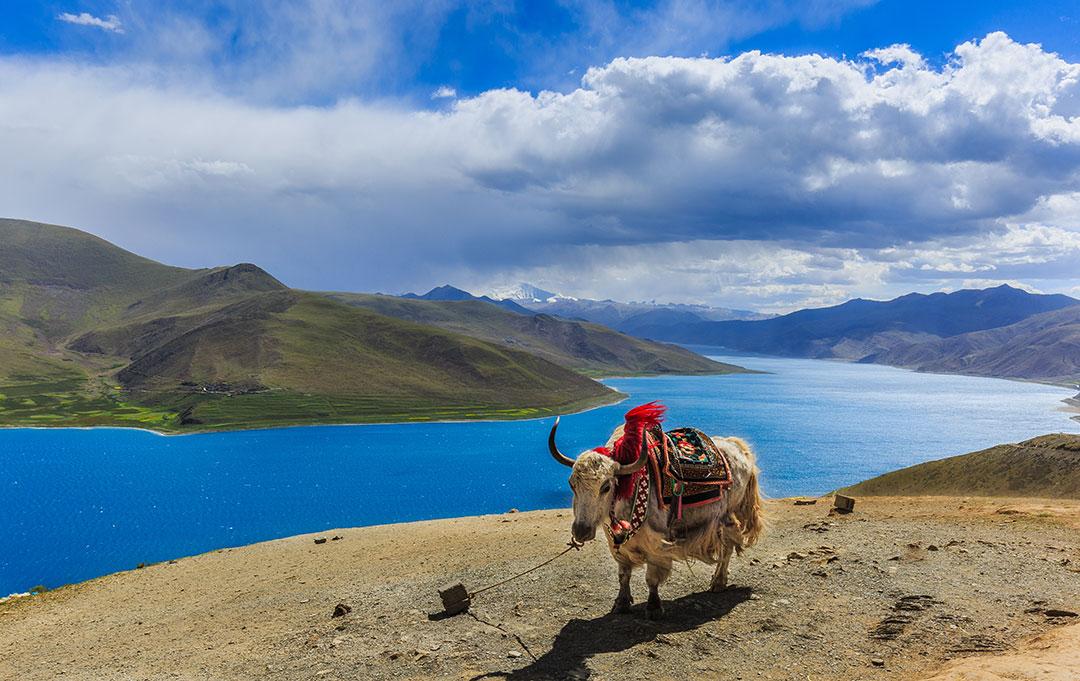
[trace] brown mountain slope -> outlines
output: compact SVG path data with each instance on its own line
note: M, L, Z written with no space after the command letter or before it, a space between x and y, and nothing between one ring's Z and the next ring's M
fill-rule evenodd
M136 256L93 236L69 228L12 220L0 220L0 425L134 425L170 431L309 423L459 418L511 418L569 411L618 400L620 394L585 376L530 353L424 325L416 324L291 289L251 264L198 270L170 267Z
M390 296L343 293L331 293L330 297L353 306L365 308L392 317L433 326L539 355L557 364L596 375L710 374L744 372L740 367L713 361L678 346L638 339L594 323L561 319L544 314L519 314L485 302L474 300L453 301L408 299Z
M1080 499L1080 435L1056 434L1037 437L1020 443L999 445L982 451L925 463L891 472L846 488L846 492L857 495L887 496L952 495L1005 496L1021 497L1025 496Z
M1036 315L1017 323L1002 327L945 338L903 345L868 357L864 360L926 371L1028 379L1070 385L1080 382L1080 306L1073 306Z

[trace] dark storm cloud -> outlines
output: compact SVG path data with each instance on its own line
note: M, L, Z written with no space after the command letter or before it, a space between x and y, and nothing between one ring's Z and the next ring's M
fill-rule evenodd
M745 53L731 59L621 58L586 73L579 88L563 93L492 90L432 112L349 100L322 107L256 104L182 81L165 84L135 68L77 66L59 61L0 60L0 144L8 157L21 159L0 171L0 201L12 215L80 225L155 257L182 264L254 259L292 283L306 287L398 290L451 281L484 283L523 273L561 272L563 283L596 280L599 293L627 288L606 261L635 262L633 248L653 244L704 258L707 264L667 286L669 298L698 298L721 287L781 304L790 299L826 300L863 285L883 288L900 271L986 273L996 248L1027 248L1045 263L1073 252L1069 225L1048 234L1057 255L1039 256L1040 240L1023 237L1076 204L1052 200L1080 191L1080 66L999 33L960 46L945 67L933 69L901 45L852 60ZM754 263L761 276L739 265L739 257ZM758 244L749 250L729 244L735 239Z

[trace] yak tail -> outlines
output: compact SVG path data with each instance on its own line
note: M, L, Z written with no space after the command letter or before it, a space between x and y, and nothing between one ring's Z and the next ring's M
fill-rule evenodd
M728 438L739 447L748 458L751 465L751 472L744 495L736 507L732 512L739 521L742 538L741 546L735 546L740 554L742 549L751 546L760 538L765 531L767 525L762 508L762 498L758 478L759 471L756 464L756 457L746 442L738 438Z

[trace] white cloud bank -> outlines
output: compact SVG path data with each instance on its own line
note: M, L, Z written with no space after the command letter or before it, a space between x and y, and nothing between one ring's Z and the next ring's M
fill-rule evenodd
M69 63L0 59L0 149L15 162L0 168L0 202L12 215L82 226L160 259L191 265L216 260L257 260L296 286L398 290L451 281L478 286L535 273L540 284L571 293L643 298L655 282L658 297L771 307L958 282L962 278L1039 280L1075 287L1077 212L1080 189L1080 65L995 33L959 46L944 68L931 68L905 45L876 50L857 60L745 53L729 59L622 58L588 71L579 88L565 93L495 90L455 101L445 111L412 111L393 104L344 101L326 107L253 105L192 82L163 82L155 69L74 66Z
M120 34L124 33L123 25L118 17L114 15L109 15L103 19L90 14L86 12L76 14L64 12L57 15L57 20L65 23L98 28L106 31Z

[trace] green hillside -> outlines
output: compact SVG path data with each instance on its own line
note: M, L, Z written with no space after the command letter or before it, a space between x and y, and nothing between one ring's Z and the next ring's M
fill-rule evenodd
M959 495L1069 498L1080 499L1080 435L1056 434L1037 437L1017 444L1003 444L985 450L921 464L888 473L847 488L846 493L871 496L952 496Z
M678 346L639 339L612 330L598 324L561 319L544 314L518 314L489 303L475 300L447 301L409 299L390 296L343 293L326 294L333 299L400 319L433 326L535 354L553 362L594 376L680 374L709 374L745 372L743 368L710 360Z
M613 401L620 395L585 376L529 352L356 308L318 295L291 290L253 264L198 270L169 267L134 255L78 230L15 220L0 220L0 425L134 425L174 432L269 425L445 419L511 418L564 412Z

